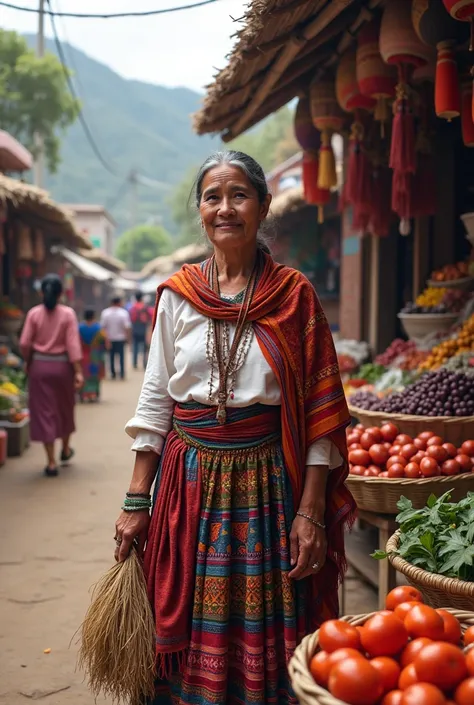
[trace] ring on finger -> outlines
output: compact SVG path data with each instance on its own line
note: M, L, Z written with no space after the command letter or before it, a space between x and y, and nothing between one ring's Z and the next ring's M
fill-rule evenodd
M117 546L120 546L123 540L121 537L117 536L115 536L114 539Z
M318 570L320 565L319 561L315 561L312 566L312 570L316 571L317 570Z

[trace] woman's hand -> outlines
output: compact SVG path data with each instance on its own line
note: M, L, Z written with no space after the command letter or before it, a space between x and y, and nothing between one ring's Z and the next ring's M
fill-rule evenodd
M137 539L138 543L137 551L140 558L142 558L147 538L149 525L151 520L150 513L146 510L141 511L129 512L122 511L116 523L116 528L115 537L116 541L115 558L116 561L124 561L128 556L132 547L134 539Z
M76 391L80 390L83 386L84 384L84 380L82 372L75 372L74 377L74 388Z
M327 546L326 534L325 530L315 525L311 521L300 516L296 516L293 522L290 537L290 556L293 569L288 576L293 579L299 580L319 572L323 566L326 560Z

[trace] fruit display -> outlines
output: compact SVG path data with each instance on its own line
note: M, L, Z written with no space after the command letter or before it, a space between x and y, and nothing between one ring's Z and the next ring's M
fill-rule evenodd
M412 341L405 341L402 339L398 338L392 341L392 342L386 350L375 358L375 363L387 367L393 364L400 356L408 354L408 353L416 350L416 344Z
M466 648L474 640L474 630L470 627L463 633L463 626L451 610L435 609L424 604L421 593L412 586L399 586L387 595L385 609L369 615L365 622L355 627L350 621L333 619L323 623L318 632L318 650L312 657L308 665L310 674L319 687L329 692L335 698L348 705L474 705L474 650Z
M352 373L357 369L358 365L356 361L350 355L344 354L338 354L337 359L338 357L338 361L339 369L341 374L348 374Z
M410 563L431 573L470 582L474 581L474 575L472 535L474 528L474 494L470 493L458 503L450 502L450 495L449 491L437 499L430 499L425 507L415 510L411 501L402 496L398 503L399 513L396 518L400 528L398 548L396 553ZM387 558L386 551L376 551L372 557L379 559Z
M451 358L443 365L443 369L455 372L460 372L469 377L474 377L474 351L470 352L464 352Z
M349 455L349 475L370 478L376 477L394 479L406 478L417 479L424 477L451 476L474 471L474 441L466 440L459 449L451 443L447 443L432 431L424 431L414 438L400 432L394 423L386 423L379 427L364 428L361 424L347 430L347 440Z
M404 391L392 394L380 399L362 392L357 393L349 398L349 402L360 409L384 412L433 417L462 417L474 415L474 378L463 374L445 369L441 369L424 375L414 382L406 387Z
M407 371L415 371L428 359L429 353L428 351L414 349L414 350L403 355L398 363L398 367L402 370Z
M448 291L448 289L444 287L428 287L417 297L415 302L417 306L421 307L425 307L429 308L437 306L442 303L443 299L445 295Z
M428 288L414 303L409 301L400 313L407 314L435 314L460 313L471 297L470 293L462 290L439 288ZM441 297L438 292L442 293Z
M435 282L451 282L463 279L469 276L469 264L466 262L460 262L453 265L447 265L440 269L432 272L430 279Z
M361 341L342 339L335 341L335 347L338 358L343 355L348 356L356 362L357 367L370 358L370 348L367 342Z
M359 369L357 373L352 376L352 380L358 379L363 380L368 384L375 384L387 371L386 367L380 364L374 363L367 363L362 365Z
M460 353L474 351L474 315L471 315L454 336L442 342L433 348L429 356L420 367L420 371L427 370L431 370L439 368L451 358Z
M11 320L17 320L23 318L23 312L17 307L13 304L7 300L4 299L0 301L0 318Z

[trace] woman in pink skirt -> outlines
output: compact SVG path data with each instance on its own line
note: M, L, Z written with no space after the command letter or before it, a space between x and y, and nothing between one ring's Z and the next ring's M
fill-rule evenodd
M57 476L58 470L55 453L55 440L59 438L62 442L61 463L66 464L72 457L74 452L70 445L70 437L75 429L74 416L75 392L83 386L83 379L81 361L82 355L76 314L71 308L58 303L63 290L60 278L53 273L43 279L41 287L44 302L28 311L20 341L21 353L26 363L29 379L29 402L31 426L31 440L43 443L47 458L47 464L44 471L47 476Z

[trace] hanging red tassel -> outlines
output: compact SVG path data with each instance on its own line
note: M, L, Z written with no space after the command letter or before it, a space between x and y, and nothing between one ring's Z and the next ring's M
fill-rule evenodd
M410 104L408 92L409 88L400 70L400 82L397 87L397 99L394 108L394 116L392 132L390 159L390 168L394 170L413 174L416 170L415 145L415 125L413 112Z
M330 199L330 190L322 189L318 186L319 166L319 160L317 151L309 150L305 150L303 157L303 186L306 203L318 206L318 222L323 223L323 207Z

